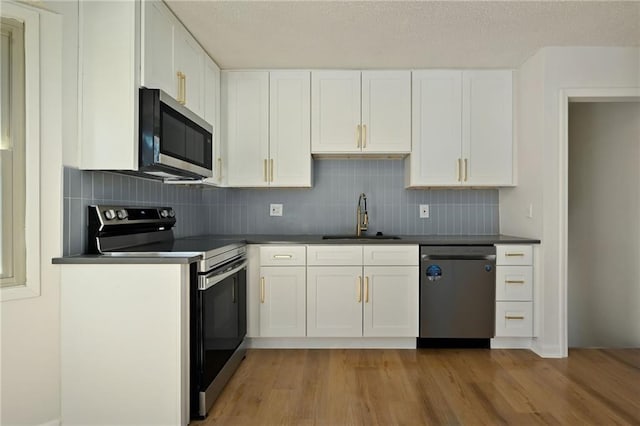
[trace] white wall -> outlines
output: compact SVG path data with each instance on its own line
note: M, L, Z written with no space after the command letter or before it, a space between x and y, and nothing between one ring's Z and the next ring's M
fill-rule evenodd
M45 13L40 16L41 88L41 190L40 200L42 208L41 221L41 296L32 298L5 301L0 305L1 345L1 405L0 424L5 425L30 425L57 422L60 414L60 387L59 274L58 269L51 264L51 258L61 255L61 228L62 172L61 79L62 19L54 14Z
M560 48L555 47L543 49L521 66L520 97L532 99L535 105L532 112L520 101L516 114L518 121L518 151L525 150L530 156L518 155L519 184L517 188L500 190L500 228L502 233L520 234L540 238L543 244L540 252L542 267L536 270L539 287L536 291L537 319L540 323L539 337L533 348L543 356L566 356L562 346L565 341L564 316L566 312L562 300L563 295L562 276L560 261L562 255L561 212L561 194L563 179L560 172L560 97L562 89L589 88L627 88L640 86L640 48ZM528 200L533 200L541 206L534 205L534 222L521 213L528 208ZM524 133L532 121L534 132L542 131L534 136ZM542 199L540 200L540 187L542 191ZM535 90L543 90L536 95ZM539 105L541 95L543 103ZM542 216L536 221L536 215Z
M569 107L569 157L568 324L569 347L640 347L640 235L640 169L637 164L640 159L640 103L571 103Z

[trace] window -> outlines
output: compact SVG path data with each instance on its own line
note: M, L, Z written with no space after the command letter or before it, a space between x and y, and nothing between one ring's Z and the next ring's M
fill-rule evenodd
M40 296L40 188L41 110L48 107L43 97L46 92L41 92L41 64L48 63L48 56L41 62L41 53L47 52L40 49L41 13L35 8L4 0L0 12L0 301Z
M26 280L25 262L26 258L25 237L25 179L24 100L24 24L16 19L2 17L0 23L1 44L0 49L0 96L1 100L0 109L0 239L0 286L24 285Z

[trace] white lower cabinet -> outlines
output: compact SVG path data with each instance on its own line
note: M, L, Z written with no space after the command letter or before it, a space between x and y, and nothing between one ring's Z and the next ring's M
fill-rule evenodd
M267 337L305 337L305 278L306 272L304 266L267 266L260 269L261 280L260 285L260 336Z
M496 271L496 298L495 337L533 337L533 247L529 245L499 245L495 247L497 252Z
M364 266L364 275L363 326L362 335L366 337L418 337L418 317L419 301L418 286L419 272L417 267L407 266L394 267L390 266Z
M362 287L362 266L320 266L307 268L307 337L362 337L362 302L363 298Z

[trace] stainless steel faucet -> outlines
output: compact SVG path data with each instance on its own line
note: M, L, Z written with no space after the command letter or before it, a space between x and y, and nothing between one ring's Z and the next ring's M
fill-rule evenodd
M358 200L357 209L357 223L356 236L359 237L362 235L362 231L366 231L368 229L368 225L369 221L368 216L366 201L366 195L363 193L361 193Z

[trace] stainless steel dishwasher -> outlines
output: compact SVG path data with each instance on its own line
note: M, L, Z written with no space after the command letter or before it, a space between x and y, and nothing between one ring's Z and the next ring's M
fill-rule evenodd
M495 273L496 251L494 246L421 246L420 253L421 276L420 281L420 321L419 340L440 339L484 339L488 348L488 339L494 336L495 324Z

